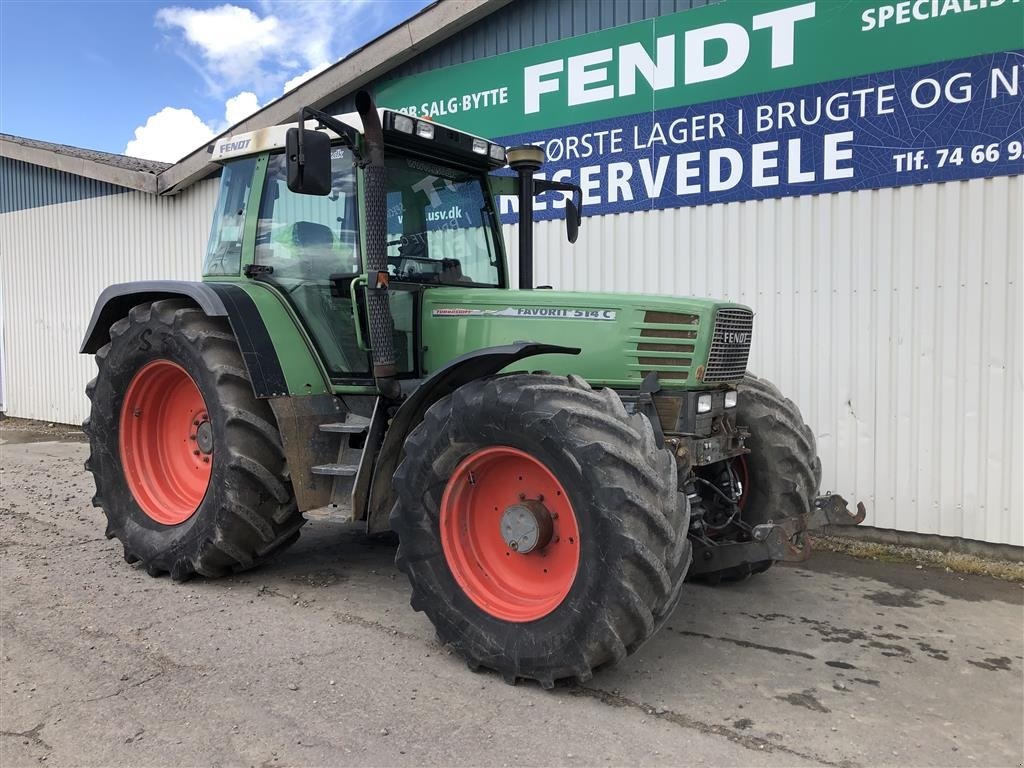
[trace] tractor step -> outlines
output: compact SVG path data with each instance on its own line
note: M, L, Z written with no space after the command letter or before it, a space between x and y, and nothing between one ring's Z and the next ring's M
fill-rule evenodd
M319 425L319 431L329 433L361 434L367 431L370 423L370 419L353 414L349 414L344 422L326 423Z
M353 522L353 518L351 509L345 509L332 505L328 506L304 511L303 516L306 520L316 522L343 523L349 523Z
M317 465L311 468L312 474L334 476L353 477L357 474L359 467L358 463L352 464L336 463L331 464Z

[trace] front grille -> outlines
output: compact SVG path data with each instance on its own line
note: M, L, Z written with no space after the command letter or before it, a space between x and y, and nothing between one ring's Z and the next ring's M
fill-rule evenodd
M731 308L716 311L714 329L709 356L703 378L703 382L720 382L741 380L746 372L751 339L753 314L750 310Z
M635 337L636 345L635 363L629 364L629 368L638 371L640 377L644 377L651 372L656 372L660 379L683 381L688 380L693 362L692 356L698 332L700 317L694 314L647 310L638 337Z

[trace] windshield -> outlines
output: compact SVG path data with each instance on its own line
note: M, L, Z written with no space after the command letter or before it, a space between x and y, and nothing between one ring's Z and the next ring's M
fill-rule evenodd
M240 268L244 223L256 162L254 156L226 164L222 171L219 195L203 267L203 274L211 276L228 275L238 275Z
M390 271L395 280L438 284L500 286L502 278L496 244L494 216L490 198L481 175L444 166L406 156L391 155L386 158L387 188L388 259Z

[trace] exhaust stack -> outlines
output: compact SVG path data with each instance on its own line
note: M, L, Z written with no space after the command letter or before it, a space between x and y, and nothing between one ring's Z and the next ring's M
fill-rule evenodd
M386 186L383 133L378 113L372 97L367 91L359 91L355 98L355 105L362 120L368 165L364 168L365 188L367 266L368 270L367 309L373 364L373 373L378 391L383 397L398 399L401 393L397 377L396 357L394 349L394 322L390 309L388 287Z

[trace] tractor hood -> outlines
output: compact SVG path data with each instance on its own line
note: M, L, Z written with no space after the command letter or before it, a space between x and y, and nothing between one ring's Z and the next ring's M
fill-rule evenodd
M590 293L543 290L515 291L496 289L446 287L426 289L422 305L424 338L430 340L424 357L428 374L452 359L471 350L525 340L580 347L580 356L550 355L531 358L508 370L543 370L556 373L580 375L592 384L629 390L638 388L648 372L657 372L662 387L693 389L734 384L743 378L750 346L753 314L749 308L733 303L683 297L613 293Z

